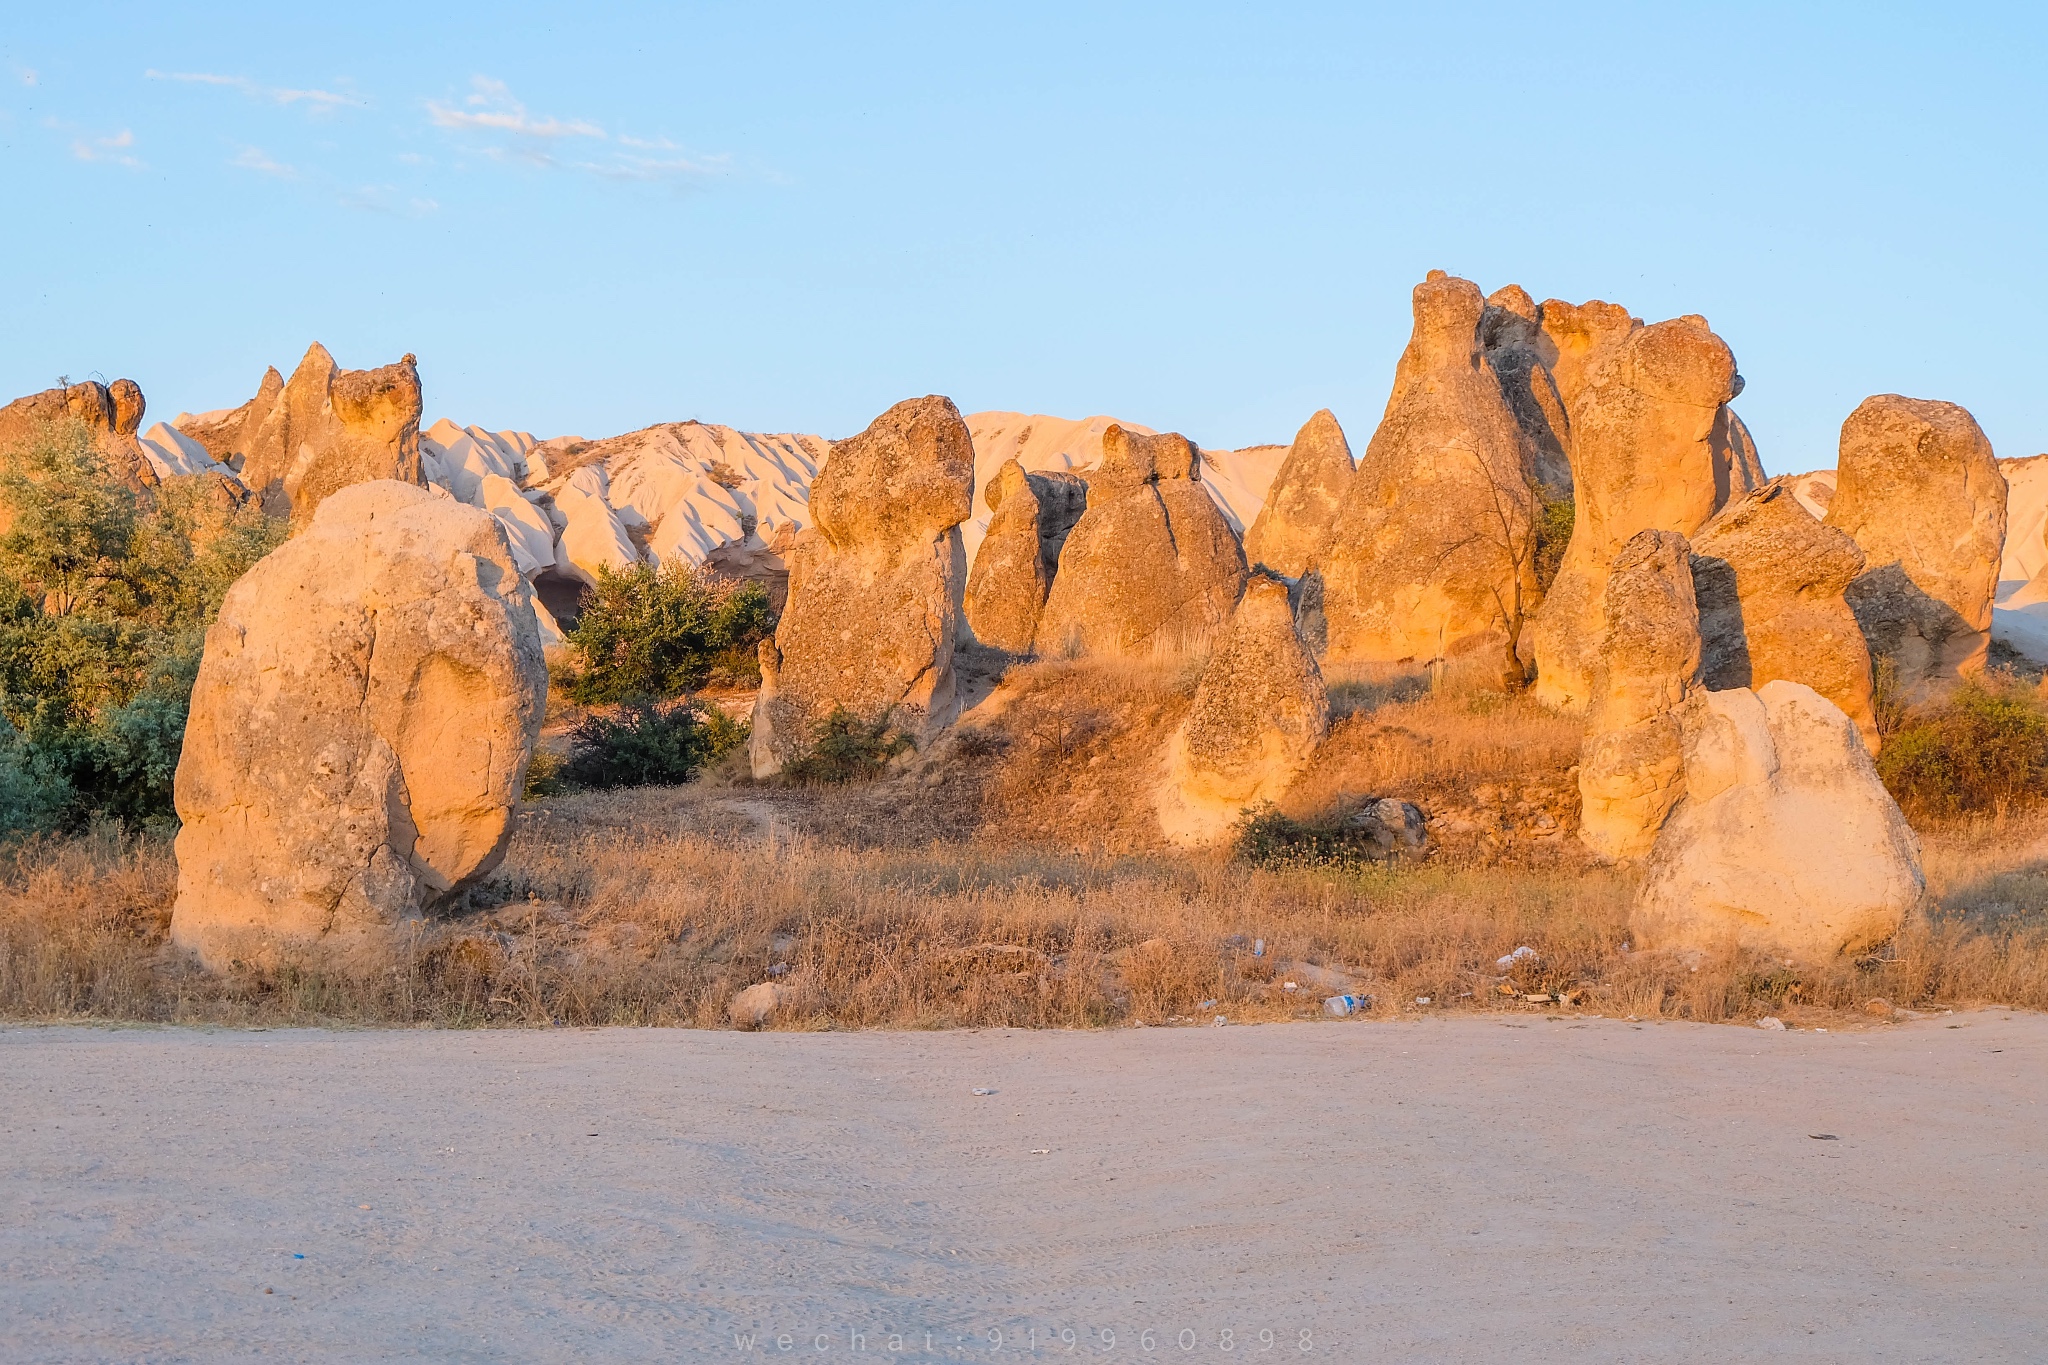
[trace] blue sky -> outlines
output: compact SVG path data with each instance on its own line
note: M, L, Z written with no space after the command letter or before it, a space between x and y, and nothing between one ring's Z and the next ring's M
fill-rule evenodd
M1408 325L1408 290L1432 267L1566 299L1609 298L1648 318L1703 312L1734 348L1749 385L1739 404L1774 472L1832 464L1840 421L1867 393L1896 391L1968 405L2004 456L2048 450L2048 347L2032 301L2048 296L2048 21L2039 7L1473 5L1443 15L1426 6L395 6L42 6L0 26L0 394L93 374L140 380L156 417L245 400L268 363L287 370L315 337L354 368L418 353L430 417L594 436L681 417L845 436L898 398L939 391L972 409L1114 414L1224 446L1287 440L1314 408L1332 406L1361 450L1379 414Z

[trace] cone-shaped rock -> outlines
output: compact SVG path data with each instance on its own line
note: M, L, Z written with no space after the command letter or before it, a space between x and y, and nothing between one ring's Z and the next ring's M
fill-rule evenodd
M1060 549L1086 506L1086 486L1077 476L1065 473L1027 473L1015 458L1005 462L988 482L983 495L993 517L975 556L966 591L965 610L969 627L980 642L1018 655L1030 651L1040 614L1056 574Z
M1333 414L1327 409L1316 412L1298 432L1243 543L1247 561L1291 578L1301 575L1327 544L1339 507L1355 473L1354 460L1343 431Z
M1205 843L1224 835L1244 810L1281 796L1313 754L1328 732L1329 710L1323 679L1314 658L1297 633L1287 584L1275 575L1254 573L1223 637L1204 668L1188 718L1169 743L1166 777L1156 802L1163 831L1176 843Z
M1682 535L1649 529L1634 536L1616 558L1605 594L1606 648L1594 676L1593 699L1580 761L1581 841L1605 858L1632 859L1647 854L1682 791L1680 707L1697 687L1701 646L1689 548Z
M1322 562L1329 659L1380 662L1419 661L1485 649L1510 657L1524 612L1534 604L1534 454L1479 346L1483 298L1473 283L1435 271L1413 292L1414 332L1399 363L1388 407L1347 490Z
M756 777L772 776L805 750L818 721L840 707L869 722L887 717L912 732L950 724L956 709L953 662L967 574L958 526L971 512L974 449L967 427L949 398L930 396L897 404L857 436L837 442L809 492L814 523L792 550L789 595L775 638L775 659L757 701L749 752Z
M1870 652L1843 591L1864 568L1864 556L1854 540L1838 529L1818 522L1797 500L1791 478L1780 478L1741 498L1719 513L1692 541L1692 574L1700 621L1702 682L1709 689L1755 688L1779 679L1806 684L1828 699L1855 722L1873 753L1878 745L1873 706Z
M1867 567L1846 591L1873 657L1895 675L1898 698L1909 705L1939 695L1984 667L2007 520L2007 486L1988 441L1969 411L1953 404L1886 394L1866 399L1842 425L1836 488L1826 522L1852 536L1864 553Z
M1196 646L1229 619L1243 588L1248 568L1235 531L1200 484L1200 451L1180 434L1142 435L1113 424L1104 433L1102 463L1087 475L1087 508L1061 548L1057 573L1039 623L1035 647L1041 655L1086 654L1116 655Z
M327 500L302 534L260 561L231 588L207 636L176 776L179 883L170 936L212 966L268 962L293 949L373 950L385 931L454 894L496 865L505 847L545 705L546 673L533 608L498 524L488 513L398 482L378 481L352 486Z

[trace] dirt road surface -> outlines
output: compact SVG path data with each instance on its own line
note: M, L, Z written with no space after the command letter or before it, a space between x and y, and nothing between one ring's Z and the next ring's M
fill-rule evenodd
M2048 1018L1994 1010L1843 1033L1528 1017L1061 1033L366 1032L0 1029L0 1360L18 1362L831 1360L2015 1361L2048 1359Z

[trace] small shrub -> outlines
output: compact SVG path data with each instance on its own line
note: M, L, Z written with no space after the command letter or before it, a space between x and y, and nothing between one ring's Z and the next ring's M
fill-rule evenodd
M708 762L745 743L746 727L715 707L701 707L693 701L661 705L641 697L622 704L617 718L594 714L575 726L571 739L571 756L554 778L560 787L602 790L623 787L685 784Z
M1357 868L1384 862L1389 854L1368 827L1348 827L1340 819L1323 822L1300 821L1289 817L1269 802L1244 813L1234 827L1233 858L1253 866L1273 868L1286 867Z
M892 734L888 714L866 723L840 705L814 725L810 749L785 770L790 781L805 784L837 784L878 777L891 758L916 747L912 736L899 730Z
M772 625L767 594L759 583L734 581L675 557L660 567L638 565L621 573L601 567L597 586L587 600L575 627L564 636L581 658L582 668L564 689L574 701L607 706L638 697L672 698L711 684L752 685L760 681L755 649Z
M1967 681L1946 701L1925 709L1900 725L1885 743L1877 759L1880 775L1905 812L1917 818L1938 820L1979 813L2004 811L2040 801L2048 792L2048 711L2039 697L2006 680Z
M522 792L523 799L530 801L570 794L570 789L564 776L567 760L558 752L546 749L536 749L530 761Z
M1873 719L1881 740L1889 740L1901 727L1905 719L1906 709L1900 694L1898 662L1889 655L1876 657L1872 671L1873 693Z
M1571 497L1559 499L1540 498L1535 528L1536 542L1533 566L1539 586L1546 592L1556 579L1575 524L1575 502Z

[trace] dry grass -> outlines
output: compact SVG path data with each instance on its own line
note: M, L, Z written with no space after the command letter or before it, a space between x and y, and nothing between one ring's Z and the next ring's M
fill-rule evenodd
M1452 862L1353 874L1256 871L1215 858L934 844L920 849L834 845L797 832L824 798L792 793L773 803L683 789L573 798L528 814L507 861L470 908L424 924L395 943L389 970L369 980L326 974L311 964L270 977L204 977L164 948L173 870L164 846L95 839L23 850L0 882L0 1012L9 1017L194 1022L484 1025L637 1024L721 1027L733 992L774 972L790 993L777 1027L1099 1026L1224 1014L1238 1021L1308 1016L1335 986L1295 964L1353 973L1382 1016L1448 1009L1545 1009L1500 993L1577 993L1576 1010L1713 1021L1774 1013L1794 1019L1861 1007L1875 997L1913 1009L1984 1002L2048 1008L2048 863L2001 856L1999 839L1974 832L1930 847L1945 906L1901 935L1882 957L1801 974L1754 956L1698 960L1622 951L1631 885L1625 875L1596 869L1511 871ZM1541 954L1504 975L1494 961L1524 943Z
M1305 809L1369 793L1415 798L1443 824L1472 817L1425 863L1356 872L1262 870L1160 848L1144 794L1155 749L1184 712L1193 683L1185 666L1137 660L1108 667L1055 663L1015 671L995 705L887 780L857 789L794 790L711 784L563 798L527 808L505 864L460 907L401 933L382 974L353 978L308 962L269 976L205 976L165 946L175 873L168 846L108 834L24 846L0 862L0 1016L21 1019L477 1026L648 1024L723 1027L732 994L765 978L787 987L775 1027L1105 1026L1227 1016L1236 1021L1307 1016L1348 976L1383 1016L1447 1010L1587 1011L1654 1018L1870 1021L1869 1001L1915 1010L1990 1003L2048 1009L2048 814L1929 831L1926 864L1937 905L1877 956L1801 972L1760 957L1627 953L1630 874L1594 866L1578 854L1568 796L1578 729L1521 701L1478 692L1360 694L1296 796ZM1538 954L1503 973L1496 960L1526 943Z

